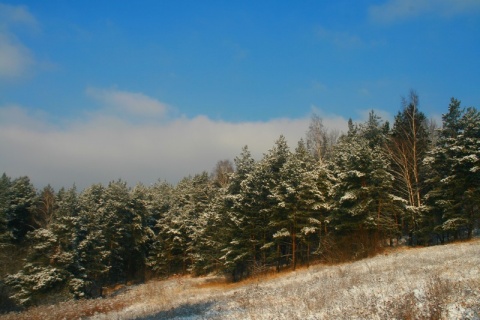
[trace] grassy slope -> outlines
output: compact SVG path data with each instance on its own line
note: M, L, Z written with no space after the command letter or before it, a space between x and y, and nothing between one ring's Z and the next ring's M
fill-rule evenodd
M306 269L253 279L237 284L228 284L215 277L192 278L188 277L173 278L165 281L153 281L146 284L133 287L114 297L87 301L74 301L48 307L38 307L23 313L0 316L0 319L70 319L89 317L96 319L129 319L133 318L152 319L480 319L480 240L433 247L412 249L400 248L375 257L351 263L331 266L317 265Z

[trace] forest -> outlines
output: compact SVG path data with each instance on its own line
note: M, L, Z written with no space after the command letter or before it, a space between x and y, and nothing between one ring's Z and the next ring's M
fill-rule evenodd
M480 220L480 112L474 107L463 107L458 99L452 98L440 124L428 118L419 108L419 96L412 90L402 101L401 108L391 125L372 111L364 123L348 122L348 132L340 133L325 127L320 117L313 115L304 137L292 150L282 135L259 160L254 160L246 145L234 160L220 160L212 171L185 177L176 186L161 180L150 186L140 184L130 187L122 180L112 181L108 185L94 184L80 191L74 186L56 191L50 186L37 190L27 176L12 178L5 173L0 177L0 312L19 310L28 306L74 299L101 297L105 288L118 284L140 283L153 278L163 278L178 274L200 275L214 273L223 274L234 282L268 270L292 269L313 263L350 261L374 255L385 247L403 244L414 246L437 245L478 236Z

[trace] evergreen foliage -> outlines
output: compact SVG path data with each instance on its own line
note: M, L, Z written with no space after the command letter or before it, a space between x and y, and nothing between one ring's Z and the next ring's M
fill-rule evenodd
M335 176L335 180L332 192L332 207L327 220L329 225L334 228L333 233L342 244L348 242L349 248L344 248L347 258L364 256L376 250L381 244L381 240L396 236L397 224L396 216L399 211L397 198L393 195L393 177L389 170L389 162L380 146L376 146L371 142L378 140L379 136L371 137L372 140L367 140L364 133L371 133L371 131L365 131L361 133L354 133L343 137L337 146L331 169Z
M442 116L443 125L438 142L434 149L430 151L424 162L429 168L429 182L431 189L427 195L429 213L434 221L430 224L441 242L445 242L445 237L462 238L471 238L474 229L478 228L480 201L480 113L473 107L465 109L460 108L460 101L452 98L449 108L449 112Z
M113 181L107 185L95 184L80 192L75 188L55 190L49 185L37 192L27 177L11 179L4 173L0 178L0 290L18 305L27 306L57 299L99 297L106 287L121 283L141 282L148 278L190 273L196 275L217 272L230 276L233 281L273 269L292 268L308 264L315 260L344 260L364 257L405 236L412 243L433 244L472 237L478 231L480 220L480 113L474 108L461 108L460 101L452 98L448 112L442 116L443 126L438 132L428 131L426 118L418 108L418 97L413 91L396 117L392 128L372 111L365 123L354 123L350 118L347 132L337 140L335 133L327 130L318 116L313 117L305 139L300 141L292 152L285 138L280 136L271 149L256 161L246 145L234 160L234 165L228 160L219 161L211 175L206 172L184 178L176 186L160 181L150 186L138 185L130 187L123 180Z

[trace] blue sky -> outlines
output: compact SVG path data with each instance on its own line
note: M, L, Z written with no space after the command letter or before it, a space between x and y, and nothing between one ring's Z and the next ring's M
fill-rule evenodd
M174 182L184 176L213 168L217 160L238 156L243 145L248 145L257 158L269 149L280 134L284 134L292 147L305 134L311 112L319 113L328 128L342 130L349 117L361 122L372 108L387 120L399 111L401 98L414 88L420 96L420 108L429 117L439 118L447 109L450 97L454 96L467 106L480 106L480 0L286 1L52 1L0 1L0 149L0 170L11 176L28 175L38 185L70 186L74 182L81 187L121 178L133 183L140 181L148 184L159 178Z

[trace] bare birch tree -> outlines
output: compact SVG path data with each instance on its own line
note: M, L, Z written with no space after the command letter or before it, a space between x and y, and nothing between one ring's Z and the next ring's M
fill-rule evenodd
M396 180L395 186L397 195L404 199L409 217L410 231L415 231L422 204L422 179L421 164L429 145L427 128L426 127L426 117L418 108L419 101L417 93L412 90L410 92L408 100L403 97L402 102L403 110L396 115L395 122L389 140L386 145L386 149L392 165L392 172Z

